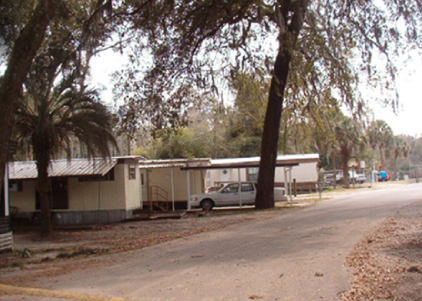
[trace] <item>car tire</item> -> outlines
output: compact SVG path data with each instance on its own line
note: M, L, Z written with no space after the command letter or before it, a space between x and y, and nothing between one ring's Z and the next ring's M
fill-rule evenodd
M201 208L205 211L213 210L211 209L214 207L214 203L213 201L209 199L204 199L206 200L201 201Z

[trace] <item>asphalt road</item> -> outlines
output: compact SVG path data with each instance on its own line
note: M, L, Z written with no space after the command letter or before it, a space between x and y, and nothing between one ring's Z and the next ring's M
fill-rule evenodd
M83 268L83 260L80 268L72 272L52 277L46 276L37 276L37 287L55 291L140 300L318 300L338 300L338 294L348 289L352 274L344 265L346 257L357 243L375 226L408 204L422 200L422 183L408 185L392 185L379 189L367 190L350 195L340 195L307 208L266 220L254 221L161 244L139 250L95 258L96 263Z

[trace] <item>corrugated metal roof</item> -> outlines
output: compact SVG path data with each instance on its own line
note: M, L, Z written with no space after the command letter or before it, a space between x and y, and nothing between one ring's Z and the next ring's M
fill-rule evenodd
M140 155L126 155L122 156L114 156L111 158L116 159L128 159L137 160L141 161L140 160L144 161L147 160L146 158Z
M117 158L103 159L95 158L97 159L75 159L69 160L65 159L55 160L51 161L49 169L49 176L52 177L78 176L99 175L103 176L113 168L117 163ZM9 179L32 179L37 178L38 172L37 173L36 161L18 161L18 162L9 162Z
M197 159L166 159L150 160L140 161L139 163L139 167L142 168L154 169L155 168L171 168L176 167L183 168L195 166L210 166L211 159L207 158L201 158Z
M284 162L290 161L299 162L299 161L303 162L307 161L309 162L314 161L318 161L319 159L319 154L293 154L289 155L278 155L277 160L277 162L283 163ZM211 161L212 165L224 165L248 163L259 163L260 161L260 157L246 157L244 158L236 158L216 159L212 159Z
M159 168L167 168L182 167L186 167L186 164L180 163L155 163L153 164L144 164L140 165L140 168L154 169Z
M239 158L217 159L212 159L209 167L192 167L190 166L183 169L211 169L234 168L246 168L259 167L260 157L248 157L244 158ZM292 155L279 155L277 158L276 166L281 167L296 166L305 163L318 162L319 158L319 154L296 154Z

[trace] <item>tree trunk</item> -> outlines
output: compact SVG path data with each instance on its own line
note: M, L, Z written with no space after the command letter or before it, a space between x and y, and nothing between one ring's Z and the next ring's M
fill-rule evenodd
M293 17L290 24L287 23L288 17L293 8L289 7L284 7L285 1L276 12L280 14L279 20L285 20L284 28L280 28L280 32L284 32L279 35L280 43L279 50L276 59L270 89L264 125L263 135L261 145L261 157L259 169L256 199L256 209L266 209L274 207L274 188L275 170L278 151L278 143L281 117L284 99L284 93L287 81L292 53L298 36L303 24L304 17L308 4L308 0L302 0L296 2L293 12Z
M51 189L50 180L48 177L48 169L49 161L48 157L44 158L46 156L42 155L36 158L37 162L38 178L38 190L40 203L41 219L41 234L46 236L52 233L50 206L50 191Z
M0 124L0 179L3 179L8 152L8 145L14 121L14 113L16 109L18 101L21 96L22 85L25 80L30 69L34 58L43 41L47 27L52 17L58 6L58 0L40 0L38 5L35 9L30 20L20 33L15 43L8 61L7 68L0 83L0 116L2 116L2 121ZM4 182L0 181L0 188Z
M394 177L393 179L394 181L397 180L398 176L397 178L397 163L398 155L394 155Z
M380 153L380 157L382 170L386 170L385 161L385 151L384 147L379 146L381 147L379 147Z
M332 166L334 171L337 169L336 155L333 151L332 153ZM333 176L333 185L335 189L337 185L337 174L338 173L334 172Z
M278 151L278 142L282 109L284 98L284 94L289 68L289 64L291 59L291 55L288 50L280 49L276 60L273 78L272 78L268 102L264 126L261 148L261 157L258 176L258 185L256 199L256 208L261 209L274 208L274 189L275 169Z
M350 158L350 154L348 150L346 149L341 149L341 156L343 176L344 185L342 185L346 188L349 188L350 186L349 181L349 177L348 170L349 170L348 166L348 162Z

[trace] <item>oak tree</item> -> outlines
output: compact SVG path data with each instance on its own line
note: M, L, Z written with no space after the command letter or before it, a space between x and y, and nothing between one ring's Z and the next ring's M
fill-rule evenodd
M217 88L220 79L233 70L268 70L271 81L261 147L261 157L256 208L270 208L274 206L273 193L275 161L277 156L280 124L286 97L292 97L299 108L307 103L311 98L318 99L319 91L328 91L342 104L346 104L355 115L362 114L365 100L358 92L365 77L369 85L376 86L381 90L393 89L397 68L393 59L407 47L420 47L421 9L419 1L398 1L386 0L382 1L282 0L237 0L228 2L223 0L203 0L163 1L146 0L125 2L129 10L122 11L120 32L122 37L130 32L123 28L138 29L135 57L142 58L147 47L152 67L148 69L145 84L151 85L149 99L156 92L166 97L165 101L171 102L171 92L185 85L194 83L199 88ZM394 104L398 100L393 92L388 101ZM144 85L142 76L138 81Z

